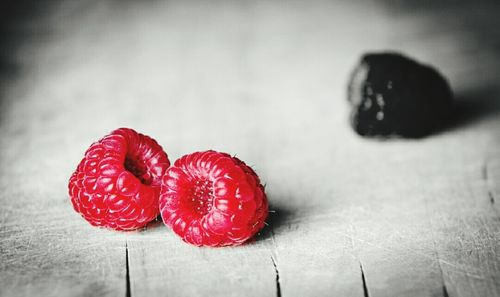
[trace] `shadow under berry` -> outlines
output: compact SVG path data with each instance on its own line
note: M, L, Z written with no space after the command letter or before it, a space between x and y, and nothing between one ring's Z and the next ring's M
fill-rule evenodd
M254 240L257 241L266 240L272 238L274 230L276 230L286 225L286 223L290 221L293 215L292 210L285 208L281 206L270 204L269 208L269 212L268 216L266 220L266 224L262 230L257 233Z

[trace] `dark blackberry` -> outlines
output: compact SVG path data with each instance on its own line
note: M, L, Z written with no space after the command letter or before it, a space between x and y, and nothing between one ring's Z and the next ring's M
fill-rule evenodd
M397 53L372 53L364 55L353 73L349 83L348 94L348 100L352 106L351 119L351 125L357 133L363 136L385 136L398 135L403 137L416 138L426 136L445 124L451 113L453 95L446 79L432 67L421 64L409 58Z

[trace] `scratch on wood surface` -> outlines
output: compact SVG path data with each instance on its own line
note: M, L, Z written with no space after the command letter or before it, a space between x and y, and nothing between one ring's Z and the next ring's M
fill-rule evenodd
M436 260L440 264L444 264L454 270L454 272L463 274L464 275L476 279L480 279L485 280L484 276L480 275L478 271L470 272L470 267L464 267L439 258ZM344 236L353 240L364 243L376 248L387 251L397 253L398 251L378 244L372 241L366 240L356 237L350 235L343 232L336 232L336 233ZM435 257L419 252L411 248L405 248L405 250L415 255L417 255L432 261L436 261Z
M125 293L126 297L131 297L131 293L130 278L129 258L128 248L128 244L127 241L125 241L126 259L126 288Z
M369 292L367 287L366 280L362 264L361 265L361 261L359 262L361 273L362 283L363 287L364 297L369 297Z

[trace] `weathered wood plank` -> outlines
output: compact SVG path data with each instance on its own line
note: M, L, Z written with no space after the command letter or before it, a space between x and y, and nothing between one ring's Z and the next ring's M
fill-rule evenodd
M489 182L487 176L489 160L496 160L500 154L498 146L500 140L499 127L499 107L500 90L497 85L492 88L492 82L499 80L497 72L492 70L498 67L497 60L490 57L499 55L497 48L486 40L498 40L498 32L491 27L499 7L497 2L486 5L476 5L472 3L456 6L452 6L445 10L434 8L440 4L418 5L410 7L423 13L411 15L408 13L401 15L392 37L402 50L412 52L439 66L450 79L457 97L456 126L440 135L439 144L422 150L421 154L429 159L410 166L416 173L415 181L419 181L420 192L426 205L429 228L442 274L444 294L450 296L499 296L500 290L498 263L499 229L498 212L494 212L494 207L489 196L493 184L498 184L498 181ZM460 14L458 21L451 20ZM411 27L413 34L407 34ZM422 38L411 38L416 35Z
M458 171L463 174L447 181L443 181L438 177L428 184L433 193L429 194L430 213L437 250L444 277L450 296L496 296L500 294L500 290L498 258L500 242L500 223L498 219L498 214L491 203L482 173L484 162L481 157L487 154L478 155L478 147L473 148L468 153L465 149L462 156L453 153L457 144L453 144L443 150L442 162L437 162L441 174L452 176ZM453 193L453 199L449 199L449 192ZM443 170L444 165L447 169Z
M0 68L1 76L10 79L2 85L1 135L4 140L0 144L0 222L0 296L120 295L137 296L161 295L284 296L499 296L499 197L500 89L497 84L498 50L494 42L475 42L475 38L493 40L498 37L493 16L497 4L457 7L448 12L396 2L352 2L320 1L312 3L297 1L219 1L208 3L197 1L148 2L94 1L86 5L70 2L56 7L46 20L28 24L24 32L29 35L24 45L0 61L16 61L17 76L10 76L8 67ZM131 126L158 139L173 160L183 154L210 148L234 153L254 166L266 184L272 210L270 225L254 243L240 247L219 249L198 249L184 244L159 222L140 233L118 233L92 228L72 211L66 192L67 179L87 146L106 132L120 126ZM387 48L398 49L438 66L451 80L461 105L455 126L423 140L375 141L358 138L348 127L344 90L348 74L362 51Z
M125 279L125 272L124 241L121 235L102 231L88 230L87 222L82 222L74 215L61 215L68 206L62 201L61 196L55 197L56 205L49 205L47 202L55 199L49 199L44 203L26 207L25 203L32 203L31 198L19 193L6 192L17 196L20 205L10 205L24 210L3 209L0 251L0 296L87 296L91 295L108 296L125 295L126 286Z
M44 66L44 56L54 34L53 22L57 22L57 15L46 14L56 3L47 2L43 8L32 1L16 10L17 17L2 19L2 54L0 58L0 76L2 80L0 92L1 107L0 144L0 229L0 296L126 296L125 237L121 234L92 228L73 211L67 195L68 178L93 136L80 143L78 132L72 128L72 118L77 118L78 112L71 113L70 102L56 96L59 90L63 96L69 96L58 84L63 83L51 72L65 62L55 63L50 67ZM53 11L59 13L68 11L66 7ZM76 105L85 105L83 101L75 100ZM52 54L62 54L60 49Z
M133 36L144 36L156 30L166 30L168 35L174 28L182 28L184 35L169 35L170 40L143 39L142 46L155 42L156 47L166 47L169 52L181 48L185 49L182 56L176 54L179 61L169 66L165 72L185 74L186 80L198 83L175 107L190 124L181 128L189 136L176 141L172 139L171 147L186 151L210 147L238 153L241 158L254 165L268 185L268 194L277 211L276 216L283 216L284 210L291 209L288 219L279 219L285 226L287 220L294 220L293 229L273 227L275 231L274 244L261 251L251 246L233 249L244 256L244 267L232 255L232 250L223 251L199 250L157 241L137 240L130 243L132 292L139 295L158 292L166 288L177 295L199 294L204 290L225 295L238 295L243 292L240 284L222 280L226 276L214 274L213 278L205 276L209 265L214 265L213 271L223 269L236 273L230 277L246 279L254 286L252 293L275 295L275 278L278 273L280 293L284 296L346 294L363 297L363 281L359 260L353 256L351 239L344 234L350 230L350 225L311 220L306 216L295 219L295 212L307 201L307 208L317 206L330 206L329 195L320 195L311 190L318 187L320 194L328 193L334 184L328 185L319 177L330 172L330 167L327 163L309 177L300 169L312 164L311 172L317 169L314 148L326 152L336 146L335 138L325 142L325 149L308 146L324 139L325 130L349 134L334 127L345 128L342 116L344 100L334 101L328 91L333 86L343 86L333 93L343 93L345 77L361 49L348 37L364 32L366 26L356 26L344 33L340 25L352 19L351 13L359 8L348 6L342 14L335 5L326 3L310 7L298 1L274 4L262 1L248 4L221 2L207 6L199 3L174 3L165 7L171 18L164 18L165 11L157 10L149 16L149 22ZM165 126L176 128L179 115L172 118L164 117ZM203 19L203 26L174 17L186 14L188 19ZM316 120L315 114L321 114L324 109L332 110L337 117L328 115ZM189 272L196 275L189 285L182 286ZM149 277L149 269L161 272L154 278ZM335 48L338 40L346 43L346 48ZM199 272L191 272L198 263L201 267ZM176 256L181 247L185 256ZM352 61L343 60L344 55L350 56ZM266 275L266 281L260 282L261 275ZM318 102L311 104L311 97ZM167 115L175 111L165 110Z
M185 244L174 234L162 226L158 226L141 233L129 236L127 240L129 259L132 296L138 296L161 295L167 293L174 296L240 296L252 295L267 296L277 296L276 274L269 246L270 240L255 242L241 247L220 249L206 248L198 248Z

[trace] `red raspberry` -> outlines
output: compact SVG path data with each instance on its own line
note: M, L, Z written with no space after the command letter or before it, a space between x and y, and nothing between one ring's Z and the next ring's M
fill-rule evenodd
M97 142L91 145L69 181L69 192L74 209L92 225L112 228L118 230L131 230L143 227L159 215L158 200L162 176L170 164L167 155L162 148L154 139L127 128L122 128L114 131Z
M238 245L249 239L263 227L268 214L268 204L264 190L256 173L242 161L227 154L212 151L198 152L179 158L173 166L169 168L163 177L160 196L160 211L164 222L168 226L186 242L198 246L217 246Z

